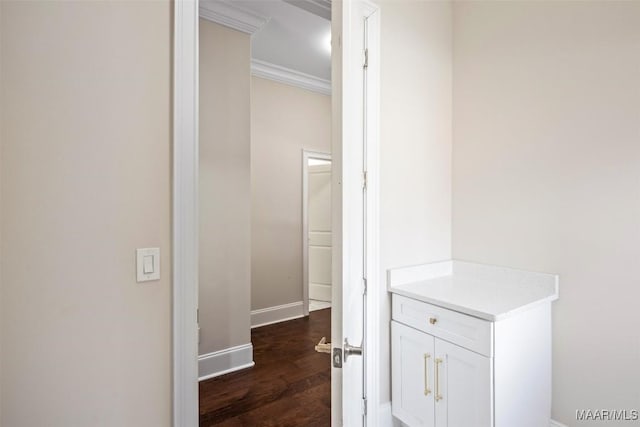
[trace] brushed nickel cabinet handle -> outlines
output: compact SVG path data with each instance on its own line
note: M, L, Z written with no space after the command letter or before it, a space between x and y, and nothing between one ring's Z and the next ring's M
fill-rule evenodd
M443 399L443 398L440 393L440 384L439 365L444 361L440 358L436 358L435 361L435 385L436 389L435 394L435 401L437 402Z
M429 388L428 383L429 385L428 376L428 360L430 359L431 355L425 352L424 357L424 395L427 396L432 392Z

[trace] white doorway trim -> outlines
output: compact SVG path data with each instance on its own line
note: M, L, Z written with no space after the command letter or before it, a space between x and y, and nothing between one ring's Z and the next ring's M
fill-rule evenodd
M303 266L303 312L304 316L309 316L309 265L308 236L309 232L308 217L308 201L309 197L308 190L308 165L309 159L318 159L331 161L331 154L329 153L311 151L302 149L302 246L303 252L302 256Z
M379 217L380 195L380 59L380 10L378 6L367 2L367 39L368 58L367 87L365 108L367 120L365 126L367 145L365 160L367 169L367 199L365 208L367 213L366 248L367 258L366 275L368 279L367 306L367 323L365 327L365 350L369 354L365 369L366 396L371 408L366 417L366 427L391 426L392 420L390 405L380 405L380 354L381 326L380 319L383 305L387 298L382 298L386 293L386 280L382 280L382 274L380 265L380 222Z
M173 350L172 371L173 427L196 427L199 421L198 370L198 334L197 330L198 280L198 49L198 0L180 0L174 2L173 103L173 258L173 335L172 344Z

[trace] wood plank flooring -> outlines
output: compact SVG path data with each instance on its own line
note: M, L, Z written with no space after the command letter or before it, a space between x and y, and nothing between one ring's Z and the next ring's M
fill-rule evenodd
M329 354L315 352L314 347L323 335L329 342L331 333L330 318L331 308L312 312L308 317L252 329L255 367L201 382L199 386L200 398L200 427L216 426L235 427L241 426L316 427L330 426L331 358Z

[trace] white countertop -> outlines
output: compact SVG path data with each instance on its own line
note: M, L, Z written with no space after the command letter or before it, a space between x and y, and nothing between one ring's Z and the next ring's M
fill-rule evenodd
M415 299L491 321L499 321L540 304L558 299L558 276L552 274L536 273L513 269L458 261L445 261L436 263L390 270L388 277L388 288L390 292Z

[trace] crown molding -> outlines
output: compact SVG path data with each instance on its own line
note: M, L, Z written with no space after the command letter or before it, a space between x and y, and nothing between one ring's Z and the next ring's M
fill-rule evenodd
M331 20L331 0L283 0L287 3L300 8L325 19Z
M255 76L279 82L285 84L298 87L327 95L331 95L331 81L294 70L267 62L255 59L251 59L251 73Z
M241 7L230 0L200 0L199 15L202 18L227 27L249 34L253 34L259 30L269 21L269 17L259 15L254 12Z

